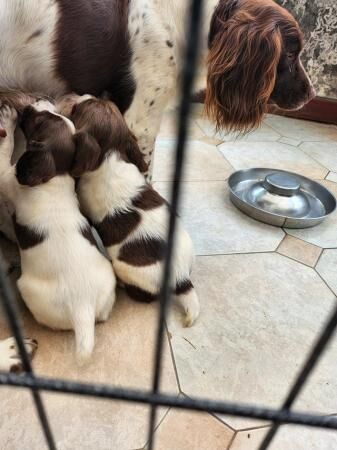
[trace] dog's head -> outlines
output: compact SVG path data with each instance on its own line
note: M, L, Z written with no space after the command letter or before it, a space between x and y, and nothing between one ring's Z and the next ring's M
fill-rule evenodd
M315 96L315 92L300 60L300 56L303 46L302 34L296 21L287 11L272 0L220 0L212 19L209 40L208 75L206 97L206 109L210 117L215 120L218 128L244 132L253 129L259 125L267 108L268 103L275 103L279 108L291 110L299 109Z
M54 112L54 107L50 102L44 101L39 101L23 110L21 117L20 124L27 141L27 150L21 157L16 166L16 175L19 183L23 185L34 186L47 182L55 176L69 173L72 165L75 153L75 147L74 138L75 128L70 120L55 113Z
M122 159L137 166L141 172L145 172L147 168L139 148L135 137L128 128L122 115L118 109L112 102L87 96L83 96L83 98L79 98L73 107L70 117L76 128L77 132L74 137L76 142L76 154L71 174L77 178L86 172L96 170L107 155L112 152L117 151Z

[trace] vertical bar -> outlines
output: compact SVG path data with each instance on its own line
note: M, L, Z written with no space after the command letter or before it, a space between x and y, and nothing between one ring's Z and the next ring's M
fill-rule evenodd
M203 0L190 0L190 17L188 31L187 35L188 39L182 81L180 110L179 108L178 136L176 148L174 179L171 194L171 203L166 255L163 273L163 277L160 295L160 308L154 361L155 363L152 389L154 394L159 392L162 368L162 356L164 343L165 323L167 312L171 297L171 266L174 248L176 220L179 204L182 176L182 172L185 155L185 145L188 133L188 121L191 105L191 101L193 84L197 62L201 23ZM148 449L153 450L154 446L154 435L157 413L157 405L151 405L148 445Z
M2 297L4 309L10 326L18 347L19 352L25 372L29 375L33 382L35 378L30 360L24 344L23 337L21 329L21 325L18 318L19 316L16 301L6 276L3 263L0 257L0 293ZM56 446L53 438L44 406L38 389L32 386L31 391L37 412L49 450L56 450Z
M326 347L337 328L337 305L324 329L321 333L319 337L296 380L281 408L281 412L289 412L295 401L304 387L312 371L325 351ZM266 450L271 443L280 426L280 423L276 421L270 429L258 450Z

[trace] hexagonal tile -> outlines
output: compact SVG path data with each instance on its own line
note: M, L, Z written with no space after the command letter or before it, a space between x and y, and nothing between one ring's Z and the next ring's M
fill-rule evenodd
M227 142L218 147L224 156L233 167L237 170L259 167L287 170L301 174L310 178L324 178L328 172L326 168L322 166L299 149L295 147L278 142L271 143L265 142L254 142L250 143L240 142Z
M231 203L226 182L194 182L183 184L183 193L180 212L182 220L194 243L196 254L201 255L269 251L275 250L285 235L281 229L263 224L252 219L242 213ZM169 199L171 183L158 183L154 185L162 195Z
M223 142L236 141L234 140L243 141L253 142L264 141L276 141L282 136L274 130L265 123L262 123L259 128L249 133L242 135L235 133L227 133L224 131L216 131L214 123L203 117L196 119L196 122L204 133L207 136L219 139Z
M221 423L215 418L208 414L204 413L198 413L176 410L171 410L161 424L156 432L156 450L224 450L230 443L234 435L234 432Z
M322 248L337 248L337 235L336 231L337 223L337 210L316 227L305 229L300 230L292 229L286 229L287 233L293 236L301 239ZM322 180L318 180L321 184L325 186L337 197L337 184L329 181Z
M331 450L337 448L337 436L335 431L323 430L311 428L292 426L284 426L280 428L269 448L271 450ZM265 429L237 433L230 450L258 450L266 433Z
M322 165L331 171L337 171L337 141L333 141L329 142L306 142L300 145L299 148Z
M337 129L330 125L295 119L272 115L268 115L265 119L265 123L271 127L282 136L306 142L309 141L322 141L337 140Z
M217 147L198 140L189 140L186 150L186 160L184 168L184 181L226 180L233 171L233 169L218 150ZM169 181L173 180L174 163L175 141L170 139L157 139L154 161L153 181Z
M25 335L36 338L40 344L34 360L34 367L37 374L44 376L108 384L121 387L148 390L152 385L153 359L158 308L158 304L144 305L132 302L120 291L117 303L107 323L96 325L96 343L93 355L89 364L83 367L78 367L74 359L74 337L72 332L57 332L38 325L23 307ZM46 404L57 440L58 448L67 450L81 448L89 450L94 448L111 449L111 444L121 450L128 450L143 447L147 440L149 413L149 407L121 402L97 400L64 395L44 394ZM27 395L18 390L2 387L0 392L1 413L10 419L0 422L1 442L7 442L11 444L8 448L44 448L43 438L33 412L26 399ZM162 391L178 395L178 388L173 364L166 340L163 363ZM0 338L8 337L9 331L5 323L4 317L0 316ZM159 412L158 421L162 418L168 408ZM20 432L17 432L17 423L20 423ZM23 441L31 445L22 444Z
M270 406L280 405L311 346L335 303L335 297L314 270L275 253L267 254L233 255L197 258L192 277L201 301L201 315L195 326L189 329L181 329L176 318L172 318L169 323L172 345L181 386L185 394ZM337 378L337 344L335 340L297 403L298 409L330 413L336 412ZM239 418L234 424L229 417L224 419L230 426L241 429L250 426L250 422Z
M337 296L337 278L336 274L337 262L337 250L325 250L322 255L317 265L316 269L317 271L327 283L332 290Z

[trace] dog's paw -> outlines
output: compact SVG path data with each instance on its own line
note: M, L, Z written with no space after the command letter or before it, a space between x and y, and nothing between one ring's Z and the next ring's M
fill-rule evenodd
M4 371L18 373L22 372L23 370L22 362L18 351L15 339L13 337L2 341L0 341L0 371ZM32 359L38 347L37 340L25 338L24 341L27 352L30 358Z
M4 104L0 104L0 128L2 131L1 137L6 137L8 133L9 132L13 132L16 126L18 116L16 110L13 108L9 106Z

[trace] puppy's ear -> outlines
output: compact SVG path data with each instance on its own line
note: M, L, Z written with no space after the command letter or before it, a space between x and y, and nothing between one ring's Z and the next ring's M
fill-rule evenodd
M74 158L70 173L74 177L79 177L86 172L95 170L98 166L98 164L101 154L101 149L98 143L92 136L85 132L80 132L74 135L74 140L76 149Z
M35 150L37 151L26 151L21 157L17 163L16 168L16 176L18 181L21 185L25 185L33 187L46 182L53 178L56 174L56 170L54 160L51 152L47 151Z
M131 163L135 164L142 173L143 173L147 172L148 166L145 162L144 157L140 150L135 137L130 133L130 134L126 142L126 147L125 149L127 157Z

